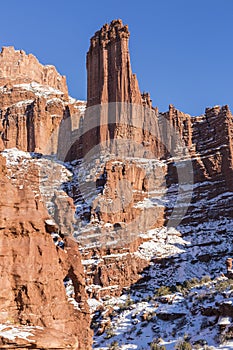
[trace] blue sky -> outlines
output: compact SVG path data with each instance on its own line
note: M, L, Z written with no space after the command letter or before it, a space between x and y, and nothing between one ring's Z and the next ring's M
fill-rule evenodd
M141 91L149 91L153 100L153 105L159 107L160 111L166 111L170 103L174 104L177 108L192 115L202 114L207 106L227 104L233 109L233 0L149 0L145 1L129 0L106 1L52 0L10 0L1 2L0 41L0 46L12 45L29 53L33 53L44 64L54 64L60 73L66 75L70 94L75 97L81 99L86 99L86 75L85 60L90 38L103 24L115 18L120 18L128 25L131 33L130 42L131 61L133 72L137 74Z

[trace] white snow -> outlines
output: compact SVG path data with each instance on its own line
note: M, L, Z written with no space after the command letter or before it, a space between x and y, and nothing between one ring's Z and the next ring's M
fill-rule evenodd
M88 299L88 304L90 308L90 309L92 312L96 310L98 307L102 305L102 303L95 299Z
M52 226L56 226L56 224L54 220L50 219L46 219L45 222L47 225Z
M45 102L48 104L57 103L62 103L63 104L64 103L62 99L54 97L54 98L49 99Z
M43 329L42 327L22 326L17 326L9 324L0 324L0 337L6 338L10 340L14 340L17 338L23 339L25 340L29 340L28 337L32 337L33 335L33 330L38 329L44 330ZM30 339L30 342L35 342L35 340Z
M6 158L6 164L7 166L18 165L19 161L23 159L30 159L31 157L30 153L19 150L17 148L13 148L11 149L7 149L3 150L1 154Z
M34 101L33 99L29 99L27 100L23 100L16 103L8 107L18 107L16 108L20 107L23 107L24 105L28 105L33 103Z
M63 92L59 90L46 85L42 85L35 82L31 82L33 83L21 84L17 84L13 86L23 89L24 90L25 90L33 92L36 96L41 97L48 97L51 95L64 95L64 93Z
M69 97L69 102L70 104L74 104L76 101L76 99L70 96Z

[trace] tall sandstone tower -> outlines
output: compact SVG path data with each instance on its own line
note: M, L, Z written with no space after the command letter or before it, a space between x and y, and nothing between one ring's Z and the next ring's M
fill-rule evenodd
M132 74L128 44L130 34L127 25L124 26L120 19L111 21L110 25L106 24L91 38L91 42L89 50L87 54L87 75L88 79L87 92L87 105L88 107L100 104L114 102L125 102L137 104L142 104L142 99L137 80L136 75Z
M161 113L152 107L149 94L143 93L141 96L136 76L131 72L130 57L128 45L130 36L128 26L124 26L120 19L104 25L91 39L90 46L87 56L87 108L85 116L76 139L67 156L67 160L73 160L87 155L87 160L92 153L98 158L98 153L103 151L107 154L111 153L119 158L132 157L155 158L169 160L171 155L182 158L187 150L192 160L194 182L217 182L219 186L213 186L212 193L219 194L226 190L233 191L233 148L232 144L233 136L233 118L228 106L207 108L204 115L197 117L193 117L176 109L173 105L169 105L169 112ZM177 170L170 159L167 181L169 185L177 181Z
M123 25L122 21L118 19L113 21L109 24L105 24L91 39L86 63L87 69L87 108L83 124L79 130L78 141L74 143L69 152L67 159L86 156L92 149L94 153L107 149L107 153L112 152L119 155L114 145L114 140L125 138L134 140L137 138L141 140L141 132L142 128L139 124L139 136L135 137L135 130L129 132L130 119L132 122L132 116L140 115L137 119L143 123L143 117L141 118L141 112L145 106L152 108L149 94L145 93L141 94L136 76L131 69L129 49L129 38L130 34L127 25ZM136 113L131 110L131 106L138 109Z

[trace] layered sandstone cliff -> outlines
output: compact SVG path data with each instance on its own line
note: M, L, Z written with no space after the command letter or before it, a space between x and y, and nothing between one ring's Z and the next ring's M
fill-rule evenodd
M208 220L215 220L220 217L231 218L232 214L232 173L232 115L228 106L208 108L202 116L193 117L178 110L171 104L167 113L160 113L157 108L151 108L151 102L148 94L141 95L138 86L132 78L128 46L129 34L128 29L119 19L102 27L92 38L87 57L88 89L87 109L78 141L73 145L68 153L67 159L72 160L84 157L84 162L73 171L83 173L83 178L76 178L74 197L80 222L79 225L86 224L84 232L79 226L77 238L82 245L88 284L106 288L112 285L115 292L119 293L118 287L129 284L129 276L121 266L130 266L130 258L137 262L137 267L131 270L132 281L137 279L137 275L145 267L144 263L128 255L127 247L134 247L130 252L136 251L141 242L138 237L149 229L159 227L167 224L175 227L180 224L190 224L197 225ZM107 260L112 254L116 254L115 263L112 259L109 266ZM153 166L152 158L160 160L160 164ZM113 279L110 272L113 266L116 274ZM124 247L126 255L120 255L120 248ZM112 253L103 247L106 245Z
M91 44L87 56L87 70L88 84L87 95L88 107L97 105L102 103L117 102L125 102L138 104L142 104L142 99L138 85L136 75L132 74L128 47L129 33L128 26L123 24L121 20L115 20L110 23L110 25L106 24L91 38Z
M42 66L33 54L26 55L24 51L14 50L14 47L4 47L0 55L0 136L5 148L9 148L16 147L21 150L31 152L39 152L49 154L53 153L55 154L59 153L58 145L60 142L60 125L62 121L72 116L73 124L73 128L76 128L85 108L85 102L69 98L65 77L60 75L56 70L54 66Z
M181 112L171 105L168 112L162 113L152 107L149 93L140 94L136 76L132 73L128 46L129 32L120 19L103 26L93 37L87 56L88 88L87 110L84 115L85 104L68 98L65 79L58 74L54 67L41 65L34 56L9 48L4 48L0 56L0 149L15 147L23 151L57 155L59 159L70 161L69 168L72 172L64 176L64 167L39 155L19 154L16 150L3 153L8 163L1 157L1 171L0 178L4 195L0 200L1 255L4 263L0 264L1 292L1 321L6 329L20 322L20 327L30 327L34 337L10 343L10 339L2 338L2 346L35 346L40 349L59 348L90 349L89 313L86 301L86 289L90 297L100 298L107 295L120 295L123 288L135 283L147 265L161 258L157 247L149 257L144 252L143 243L154 244L152 237L156 229L168 224L172 226L183 225L183 232L190 233L189 225L196 226L206 221L232 218L233 167L232 130L232 115L228 106L207 108L204 115L195 118ZM55 247L51 234L61 234L64 238L65 250ZM69 279L73 286L73 297L68 299L63 282ZM50 216L56 222L50 225L45 222ZM80 246L70 238L73 234ZM157 240L164 234L158 231ZM177 233L172 231L179 244ZM80 251L85 272L85 282ZM170 239L162 237L165 243ZM70 195L69 200L63 189ZM167 243L166 252L170 249Z
M94 146L99 145L101 150L110 147L110 152L116 152L115 147L110 144L110 140L121 138L123 133L129 135L128 112L128 105L135 105L140 109L134 112L136 119L142 123L145 119L145 113L142 109L143 106L149 109L152 107L149 93L141 94L136 76L132 71L130 62L129 47L129 38L130 34L127 25L123 25L122 20L113 20L110 24L105 24L91 39L86 63L87 69L87 109L85 121L82 127L81 134L75 141L68 153L66 158L70 160L85 156ZM135 128L132 124L130 132L133 136L131 138L143 138L140 126Z
M31 346L36 349L91 349L91 333L89 329L90 318L86 299L84 275L77 244L67 237L65 241L65 251L55 246L51 233L57 231L56 224L52 225L41 197L40 184L40 160L31 158L28 154L14 150L4 151L0 158L1 170L0 177L2 192L0 203L0 251L1 259L0 270L1 302L0 311L1 334L0 343L1 348L27 348ZM63 280L70 277L74 287L74 295L72 300L67 296ZM18 330L18 335L13 339L3 330L13 328ZM26 339L20 336L20 330L27 325L30 336Z
M2 262L0 267L1 303L0 323L9 327L20 325L32 326L32 337L27 341L21 342L25 347L31 344L36 348L43 349L57 348L90 349L91 335L89 331L89 315L86 300L84 277L77 245L67 237L65 241L65 250L56 247L51 236L51 231L46 224L48 213L41 199L40 190L40 167L39 160L33 159L26 154L14 150L3 153L4 157L1 156L1 186L5 195L1 197L0 210L1 242L1 252ZM67 276L71 278L74 286L76 309L68 300L63 282ZM6 337L2 337L1 343L4 348L10 347L11 341ZM44 336L37 337L37 332L41 333L41 329ZM19 345L17 339L11 343ZM56 227L52 227L52 231L56 231Z
M29 83L33 81L37 83L42 85L46 85L58 90L62 91L63 94L68 95L68 93L65 76L61 76L57 71L55 67L51 65L44 66L40 64L36 57L31 54L27 55L23 50L15 50L14 47L3 47L0 56L0 85L3 86L10 82L13 84L24 84Z

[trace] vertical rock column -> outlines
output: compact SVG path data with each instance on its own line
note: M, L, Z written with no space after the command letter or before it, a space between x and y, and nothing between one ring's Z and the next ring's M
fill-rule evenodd
M132 72L130 62L130 58L128 44L130 34L128 30L128 25L124 26L121 20L113 20L110 25L106 24L91 38L91 44L87 56L87 74L88 78L87 105L88 107L100 104L112 102L125 102L138 104L142 104L142 99L136 76Z
M101 145L100 148L110 144L110 140L116 139L116 128L121 124L126 124L119 120L121 115L124 114L121 105L119 110L115 103L130 103L142 106L142 99L136 76L132 72L130 62L129 48L128 47L129 35L128 26L124 26L121 20L114 20L109 24L105 24L91 39L90 47L87 56L87 75L88 79L87 86L87 107L89 107L87 111L85 120L86 126L84 130L85 135L82 140L83 153L86 154L97 145Z

